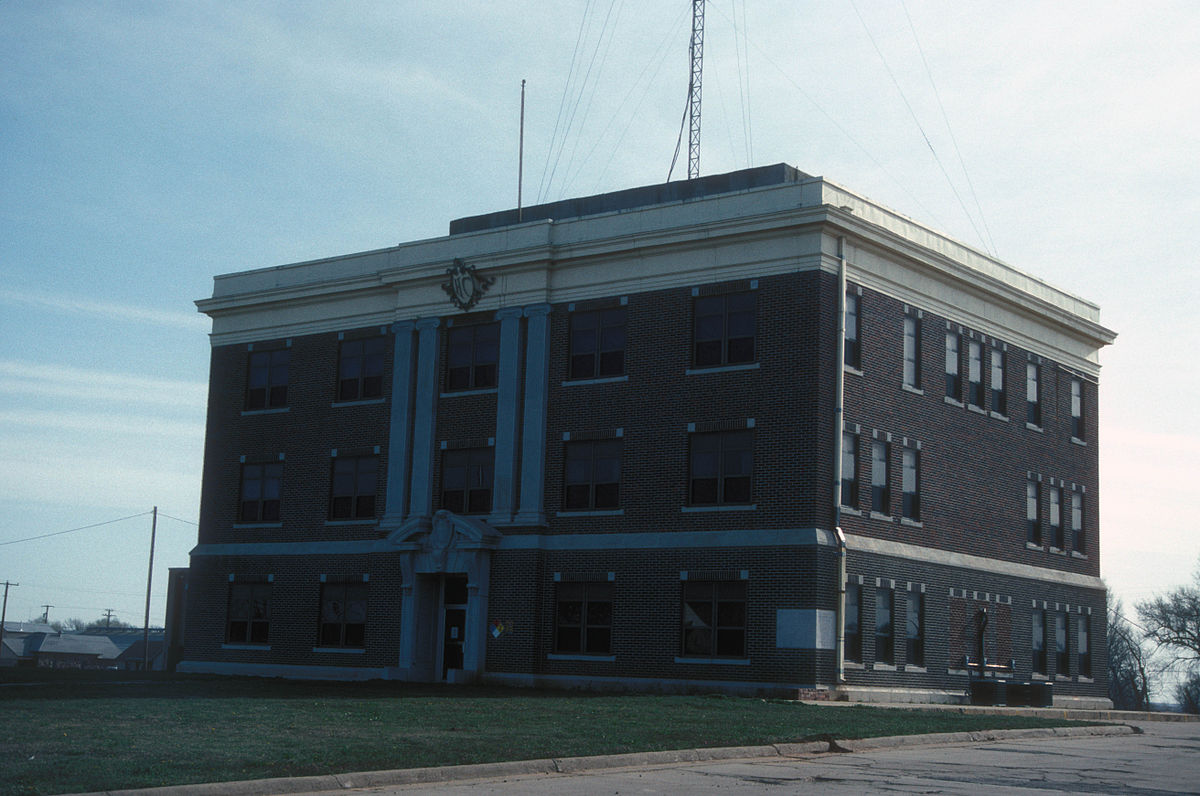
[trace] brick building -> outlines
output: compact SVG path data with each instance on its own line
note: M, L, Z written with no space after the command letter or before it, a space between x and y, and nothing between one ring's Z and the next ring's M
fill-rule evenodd
M213 319L211 379L199 541L190 560L182 671L753 692L837 691L857 699L953 700L966 689L968 663L986 657L994 677L1053 682L1055 701L1102 705L1105 701L1105 591L1099 576L1097 437L1098 353L1115 335L1099 324L1097 307L828 182L778 165L452 221L449 235L376 251L221 276L199 308Z

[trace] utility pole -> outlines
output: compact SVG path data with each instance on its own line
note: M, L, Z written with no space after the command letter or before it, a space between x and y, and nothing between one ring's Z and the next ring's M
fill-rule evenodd
M689 85L689 156L688 179L699 178L702 72L705 0L692 0L692 31L690 48L691 62L691 69Z
M105 625L107 631L111 626L111 620L113 613L113 609L110 608L105 610L105 616L106 623Z
M525 92L526 80L522 78L521 85L520 120L519 131L519 153L518 176L518 192L517 203L518 223L522 222L522 192L523 170L523 149L524 129L525 107Z
M53 605L43 604L44 611L42 619L43 624L49 624L48 614L50 608L54 607Z
M144 646L144 671L150 671L150 650L148 640L151 593L157 518L157 506L153 506L152 523L149 560L143 636Z
M4 631L4 626L6 615L7 600L9 588L10 586L15 587L21 585L17 583L11 583L5 580L4 585L4 589L3 604L0 608L0 646L2 648Z

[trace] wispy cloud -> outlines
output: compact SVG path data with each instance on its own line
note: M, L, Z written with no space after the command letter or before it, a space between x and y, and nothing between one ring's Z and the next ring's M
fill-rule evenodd
M208 328L208 319L197 314L132 305L106 302L71 296L53 296L0 288L0 303L29 307L69 314L79 314L97 316L120 321L150 324L191 330Z
M206 405L206 385L202 382L193 382L156 378L126 373L55 365L46 365L20 360L0 360L0 393L35 398L51 398L85 399L92 403L99 401L132 404L167 406L180 409L203 409Z
M204 434L203 422L188 422L147 415L82 412L62 412L46 410L0 410L0 428L6 425L27 427L32 426L53 429L58 432L79 432L91 435L116 435L133 438L149 436L189 439L202 439Z

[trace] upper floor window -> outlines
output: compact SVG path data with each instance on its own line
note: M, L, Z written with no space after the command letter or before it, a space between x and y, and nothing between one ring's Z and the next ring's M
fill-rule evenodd
M289 368L290 352L287 348L268 351L253 351L249 354L246 405L247 410L257 410L287 407L288 372Z
M887 588L878 588L876 594L875 662L886 664L894 664L895 660L894 647L894 633L893 592Z
M621 440L567 442L565 453L564 496L564 510L601 510L618 508L621 464Z
M612 583L607 582L561 583L557 585L557 597L554 648L556 653L597 654L608 654L611 648L613 609Z
M624 374L626 335L626 311L623 307L603 310L573 313L570 317L570 354L569 379L580 379L619 376Z
M754 292L745 292L699 297L694 300L694 366L703 367L748 363L755 361L756 311L756 297Z
M1007 393L1005 381L1005 352L998 348L992 348L990 352L990 374L991 410L1001 415L1007 415Z
M858 507L858 482L856 470L858 455L858 438L855 434L843 432L842 440L841 505L852 507Z
M861 369L860 326L860 298L856 292L847 292L845 299L844 364L855 369Z
M1046 675L1047 671L1045 611L1035 609L1032 614L1031 663L1032 673Z
M1027 480L1026 498L1027 506L1027 542L1040 546L1042 542L1042 521L1040 505L1041 489L1041 484L1033 478Z
M924 649L925 633L925 616L924 595L918 592L909 592L907 602L906 653L906 664L912 666L923 667L925 663Z
M271 584L267 582L233 582L229 584L226 642L233 644L267 644L269 639L270 605L270 596Z
M333 647L361 648L365 646L365 631L367 608L368 584L360 582L328 582L321 585L321 600L318 642L320 646Z
M382 336L364 339L344 341L341 345L339 355L337 401L350 401L372 399L381 397L383 393L383 373L387 339Z
M745 657L747 623L746 581L684 581L683 586L682 638L682 655L690 657Z
M918 450L910 448L904 448L902 452L902 517L919 522L921 513L919 488L920 480L920 454Z
M913 389L921 389L921 321L917 316L909 315L904 318L903 338L903 384Z
M378 457L373 456L358 456L338 457L333 459L330 511L330 520L369 519L375 517Z
M1072 543L1073 549L1080 553L1086 553L1086 539L1083 524L1083 493L1074 490L1071 494L1071 513Z
M876 440L872 444L872 511L882 514L890 514L890 492L888 482L888 458L890 446L885 442Z
M1049 491L1050 504L1049 510L1050 545L1060 550L1065 549L1062 519L1062 491L1060 487L1052 486Z
M1077 638L1078 676L1092 678L1092 666L1090 644L1090 621L1088 617L1080 615L1077 621Z
M1083 410L1083 381L1074 377L1071 381L1071 436L1077 439L1085 439L1085 428Z
M968 403L973 406L983 408L984 404L984 398L982 378L982 344L977 341L971 340L968 347Z
M957 333L947 332L945 338L945 374L946 396L957 401L962 399L962 385L960 367L960 337Z
M469 449L449 450L444 453L442 465L442 508L458 514L484 514L491 511L494 473L494 451L491 447Z
M448 331L447 391L493 388L497 385L500 325L496 323L451 327Z
M1040 366L1031 362L1026 365L1026 422L1036 426L1041 426L1042 422L1040 391Z
M238 520L242 522L277 522L280 518L281 479L283 467L282 463L242 464L241 496Z
M856 583L846 585L845 608L844 655L845 660L860 663L862 662L861 607L861 598L862 586Z
M690 443L690 501L692 505L746 504L751 503L751 483L753 468L753 432L747 430L691 434Z

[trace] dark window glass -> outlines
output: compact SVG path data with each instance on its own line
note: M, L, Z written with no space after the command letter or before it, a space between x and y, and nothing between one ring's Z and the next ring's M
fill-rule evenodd
M990 374L991 402L991 410L1002 415L1007 415L1007 393L1005 381L1005 355L1002 349L993 348L990 352L991 363Z
M968 403L973 406L984 408L984 397L982 377L982 344L976 341L970 341L968 345Z
M1062 490L1058 487L1051 487L1049 491L1049 520L1050 542L1051 546L1060 550L1065 549L1064 531L1062 521Z
M921 389L921 324L920 319L914 316L907 316L904 320L904 341L903 356L904 360L903 383L910 388Z
M318 646L362 648L365 644L365 626L367 610L367 583L326 583L321 586L321 602Z
M860 328L860 317L859 313L860 307L859 296L855 293L847 293L845 299L844 364L856 369L861 369Z
M560 653L595 654L608 654L611 650L612 628L612 583L559 583L557 590L555 637L555 652Z
M1074 550L1080 553L1085 553L1087 548L1083 524L1083 495L1079 492L1072 492L1071 497L1071 519L1072 535L1073 539L1072 544Z
M246 408L253 410L287 407L287 394L290 353L288 349L251 352L249 357Z
M754 292L710 296L697 298L694 303L694 325L693 332L694 354L693 360L696 367L705 367L753 362L755 357L756 313L756 298Z
M847 506L856 508L858 504L858 483L856 470L858 455L858 436L848 433L843 433L842 440L842 476L841 481L842 487L841 504Z
M924 647L925 633L924 600L924 595L917 592L909 592L907 606L906 648L906 664L919 667L925 667Z
M564 509L569 510L599 510L616 509L619 505L621 447L620 440L568 442L565 451L564 494Z
M1032 653L1031 668L1034 673L1043 675L1047 674L1047 663L1045 639L1045 611L1035 610L1032 615L1032 632L1031 647Z
M375 517L377 470L377 456L365 456L363 457L337 457L333 461L330 520L366 519Z
M960 367L960 338L958 334L947 332L945 339L945 370L946 396L958 401L962 400L962 387Z
M228 643L264 644L268 643L269 622L270 583L241 583L235 582L230 584L227 617L227 630L226 639Z
M342 342L339 355L337 401L367 400L381 397L383 393L383 373L387 339L382 336L366 339Z
M1065 615L1057 612L1054 616L1055 622L1055 649L1056 675L1069 675L1069 659L1067 635L1067 619Z
M751 482L753 467L753 433L748 430L691 434L690 469L690 499L692 505L746 504L751 502Z
M1026 372L1026 392L1027 422L1036 426L1041 426L1042 421L1040 393L1040 367L1034 363L1027 363Z
M1080 677L1092 678L1092 672L1090 634L1090 621L1088 617L1080 615L1077 621L1077 639L1078 673Z
M280 503L282 471L283 467L282 463L266 463L262 464L243 464L242 469L241 498L238 518L240 522L277 522L280 518Z
M448 450L443 455L442 481L442 508L458 514L484 514L491 511L494 470L494 452L492 448Z
M874 441L872 445L872 511L882 514L890 514L890 492L888 484L888 472L889 446L886 442Z
M715 582L687 581L683 583L682 655L693 657L746 657L746 585L744 581L721 581Z
M875 662L886 664L894 664L894 629L893 594L890 589L881 588L876 590L876 619L875 642Z
M500 325L493 323L469 326L451 327L447 334L447 391L493 388L497 385Z
M919 450L904 448L902 455L902 516L914 521L919 521L921 516L920 495L919 489L920 483L920 461Z
M1027 504L1027 542L1037 545L1042 545L1041 487L1040 483L1030 478L1027 482L1026 498Z
M846 585L845 612L845 623L844 636L845 640L844 655L845 660L853 662L861 663L862 659L861 612L861 586L857 584Z
M1080 440L1085 439L1085 429L1083 413L1083 382L1079 379L1072 379L1071 384L1071 433L1073 437Z
M623 307L605 310L572 313L570 323L570 379L578 379L619 376L624 374L626 335L626 312Z

